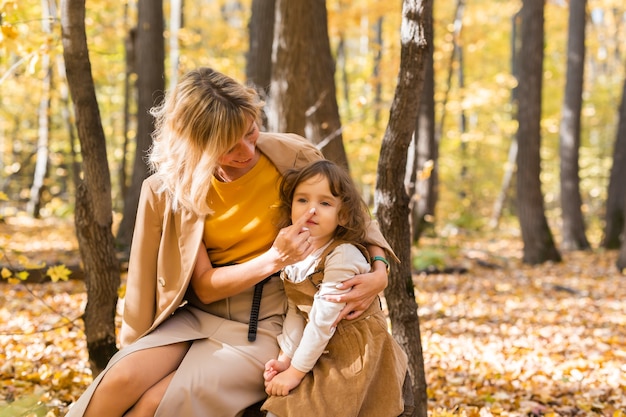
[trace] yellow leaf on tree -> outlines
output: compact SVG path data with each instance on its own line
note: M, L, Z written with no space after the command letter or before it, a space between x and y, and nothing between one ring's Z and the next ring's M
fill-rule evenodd
M7 1L4 1L1 8L0 7L0 12L6 12L9 10L14 9L12 10L17 10L17 5L15 1L9 1L11 0Z
M3 23L1 28L2 34L5 38L10 39L15 39L18 37L19 33L15 27L14 26L7 23Z
M0 191L0 201L9 201L9 199L7 195L6 194L6 193Z
M53 282L57 282L60 280L67 281L71 272L65 265L61 264L48 268L46 274L50 277Z
M21 271L17 273L16 276L19 280L24 281L28 278L29 274L27 271Z

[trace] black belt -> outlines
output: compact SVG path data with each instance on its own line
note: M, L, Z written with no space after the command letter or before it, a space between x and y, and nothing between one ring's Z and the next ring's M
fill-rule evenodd
M260 309L260 305L262 297L263 287L265 283L269 281L272 277L280 275L280 272L276 272L255 285L251 308L248 333L248 340L251 342L255 341L256 339L258 324L258 318Z

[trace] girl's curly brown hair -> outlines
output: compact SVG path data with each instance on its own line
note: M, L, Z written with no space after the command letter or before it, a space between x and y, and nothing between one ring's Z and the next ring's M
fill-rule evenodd
M291 225L291 208L296 187L301 183L313 177L320 175L328 180L330 190L333 196L337 197L341 202L338 213L339 224L334 235L334 239L363 244L365 240L367 227L370 221L370 215L368 207L361 197L357 188L346 170L331 161L325 160L318 160L299 169L288 170L284 175L280 187L280 222L279 227L285 227Z

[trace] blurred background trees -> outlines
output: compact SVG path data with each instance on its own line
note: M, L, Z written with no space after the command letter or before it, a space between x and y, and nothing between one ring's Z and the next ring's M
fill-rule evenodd
M482 0L469 3L449 0L434 5L433 106L438 152L435 177L424 175L414 182L424 196L423 181L436 179L437 209L426 216L436 233L491 232L490 224L507 170L509 149L517 131L516 111L513 43L521 38L515 31L514 18L521 8L521 1ZM32 214L62 216L72 213L74 194L71 176L81 151L68 122L66 84L64 80L58 16L48 17L39 0L2 1L2 30L0 62L0 189L10 198L0 208L5 217L28 209ZM326 6L330 50L334 58L335 90L342 130L333 125L319 135L340 134L350 170L372 204L380 145L399 67L400 5L393 2L328 0ZM610 0L588 0L580 127L579 165L581 208L591 246L618 247L624 214L614 216L624 205L622 195L608 196L624 77L625 8L621 1ZM113 208L118 222L133 181L136 146L146 135L139 126L147 105L138 102L157 100L159 92L144 99L138 98L138 64L159 68L159 59L136 56L151 49L146 46L136 49L139 7L138 1L115 4L101 0L88 1L86 28L111 170ZM165 41L165 76L160 79L165 87L175 74L200 65L209 65L243 80L265 83L268 93L268 39L273 39L273 15L250 21L254 6L274 10L277 1L185 1L178 27L172 30L170 13L177 3L164 2ZM541 183L546 215L559 247L561 242L562 214L559 147L560 123L563 115L568 49L569 4L549 0L545 5L545 43L541 119ZM496 212L498 229L518 234L515 186L506 187L501 211ZM265 50L264 55L253 55L255 41ZM141 142L139 156L145 151L146 142ZM130 70L128 56L136 57Z

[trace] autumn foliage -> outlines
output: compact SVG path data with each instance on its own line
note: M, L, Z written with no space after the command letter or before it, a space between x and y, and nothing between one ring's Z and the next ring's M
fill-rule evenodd
M521 244L518 238L474 239L457 236L424 241L416 253L430 254L431 260L454 269L454 273L416 273L414 277L421 329L428 390L430 416L626 416L626 286L614 266L616 252L567 252L563 263L530 267L521 263ZM91 381L81 315L87 300L83 281L71 280L39 284L2 282L0 302L0 416L61 416ZM56 257L69 265L75 258L73 228L68 224L17 218L0 225L1 244L12 256L17 252L35 262L48 262Z

